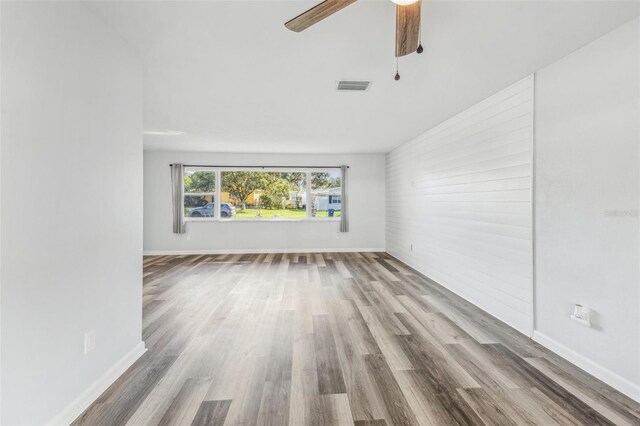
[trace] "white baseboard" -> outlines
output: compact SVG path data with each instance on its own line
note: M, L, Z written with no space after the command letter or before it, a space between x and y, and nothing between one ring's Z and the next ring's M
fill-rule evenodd
M160 255L188 255L211 254L250 254L273 253L330 253L353 252L385 252L385 248L313 248L311 249L307 248L303 249L230 249L208 250L183 250L161 251L144 251L143 255L147 256Z
M87 408L136 361L147 351L144 342L140 342L113 366L102 376L50 421L46 425L69 425Z
M640 386L613 372L590 359L585 357L555 340L538 331L534 331L533 336L533 340L590 374L622 393L634 400L640 403Z

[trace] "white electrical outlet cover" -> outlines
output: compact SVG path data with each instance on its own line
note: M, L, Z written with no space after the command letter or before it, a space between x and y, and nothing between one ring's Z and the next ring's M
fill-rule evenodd
M571 319L587 327L591 327L590 319L588 313L584 314L580 317L577 316L572 314L570 317L571 317Z
M92 351L95 347L96 341L96 335L95 330L92 330L86 333L85 332L84 349L84 353L85 355Z

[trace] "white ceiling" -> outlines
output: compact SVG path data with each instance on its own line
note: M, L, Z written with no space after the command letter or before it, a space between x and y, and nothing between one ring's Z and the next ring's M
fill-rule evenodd
M394 4L387 0L357 2L300 34L289 31L282 24L318 2L264 0L260 1L191 1L93 2L88 5L114 27L139 53L145 66L144 122L146 131L176 131L181 135L145 135L145 148L239 152L333 153L386 152L516 81L554 61L640 14L639 2L549 1L423 1L423 54L400 58L401 81L395 82L394 33ZM363 79L375 82L366 93L345 93L334 90L338 79Z

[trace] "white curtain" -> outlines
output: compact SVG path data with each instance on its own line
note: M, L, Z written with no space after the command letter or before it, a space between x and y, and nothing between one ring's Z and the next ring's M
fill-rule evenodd
M348 210L348 203L347 190L348 180L347 176L348 166L342 164L341 169L341 213L340 232L345 233L349 231Z
M183 192L184 188L183 165L181 164L171 164L172 201L173 221L173 233L180 234L185 233L185 226L183 210Z

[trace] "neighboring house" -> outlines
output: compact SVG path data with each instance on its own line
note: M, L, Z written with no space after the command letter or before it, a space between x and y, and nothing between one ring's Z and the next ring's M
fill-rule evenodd
M338 211L341 211L341 187L333 187L335 188L320 189L313 192L314 200L313 206L315 210L324 211L331 209ZM302 208L306 207L306 194L304 190L299 192L298 197L300 197L300 202Z
M265 192L259 189L252 192L245 198L244 203L247 205L253 206L258 205L260 201L260 196ZM236 197L229 194L231 193L222 190L221 194L221 198L222 202L228 202L237 206L243 203Z

